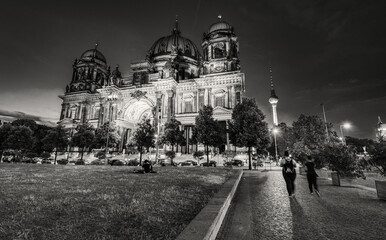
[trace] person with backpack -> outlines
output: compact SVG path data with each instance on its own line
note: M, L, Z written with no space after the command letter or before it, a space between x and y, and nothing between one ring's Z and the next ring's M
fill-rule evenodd
M314 189L316 193L319 197L320 195L320 194L318 190L317 179L318 176L315 170L315 166L314 161L311 156L307 156L307 161L305 164L307 174L307 178L310 192L312 195Z
M285 150L284 155L284 159L281 161L280 165L282 168L282 172L284 179L286 183L286 187L289 195L289 197L293 197L295 193L295 186L294 182L296 177L296 171L295 166L296 168L296 162L289 156L289 152Z

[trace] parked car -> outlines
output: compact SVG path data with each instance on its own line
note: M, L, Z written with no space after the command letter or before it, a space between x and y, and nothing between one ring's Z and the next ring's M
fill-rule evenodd
M133 160L129 160L127 164L129 166L139 166L139 161L136 159L131 159Z
M41 164L52 164L52 163L51 159L43 159L41 162Z
M257 161L253 161L254 166L256 163L256 167L257 166L263 167L264 165L263 161L260 159L255 160Z
M239 167L244 166L244 161L235 159L229 162L227 162L223 165L228 166L237 166Z
M207 161L204 162L199 165L202 166L211 166L216 167L217 163L216 161L211 160L210 162L209 160L209 165Z
M178 164L181 166L197 166L197 162L193 160L187 160Z
M106 160L102 159L97 159L92 161L91 160L90 165L105 165L106 164Z
M121 166L125 165L125 162L122 161L118 159L114 159L110 161L110 165L113 166Z
M60 159L56 161L58 162L56 163L63 165L67 165L69 161L66 159Z
M177 166L177 164L174 160L172 165L170 159L163 159L161 160L160 161L160 165L163 166L169 166L167 165L171 166L169 165L173 166Z

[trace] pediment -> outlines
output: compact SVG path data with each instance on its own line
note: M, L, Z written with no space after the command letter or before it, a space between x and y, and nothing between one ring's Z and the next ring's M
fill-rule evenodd
M232 110L224 108L220 106L216 106L213 110L213 115L217 115L228 114L232 114Z

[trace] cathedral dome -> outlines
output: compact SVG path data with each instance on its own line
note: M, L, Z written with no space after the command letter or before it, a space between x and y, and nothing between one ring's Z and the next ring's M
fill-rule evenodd
M221 19L222 18L220 14L218 17L219 21L215 23L210 26L208 33L209 34L217 32L233 32L233 28L230 24L226 22Z
M173 30L171 35L162 37L155 42L150 49L147 56L151 59L158 56L166 55L174 53L192 58L198 61L200 54L195 44L191 40L181 36L181 33L178 28L178 22L176 22L176 26Z
M104 63L105 65L107 62L105 56L98 50L95 47L94 49L90 49L86 51L81 55L80 60L90 61L91 59L95 59L100 61Z

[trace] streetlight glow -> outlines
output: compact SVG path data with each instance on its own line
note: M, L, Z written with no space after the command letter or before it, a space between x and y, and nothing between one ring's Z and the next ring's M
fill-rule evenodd
M344 134L343 129L349 129L351 128L351 124L347 122L344 123L340 125L341 137L342 144L345 145L346 143Z

